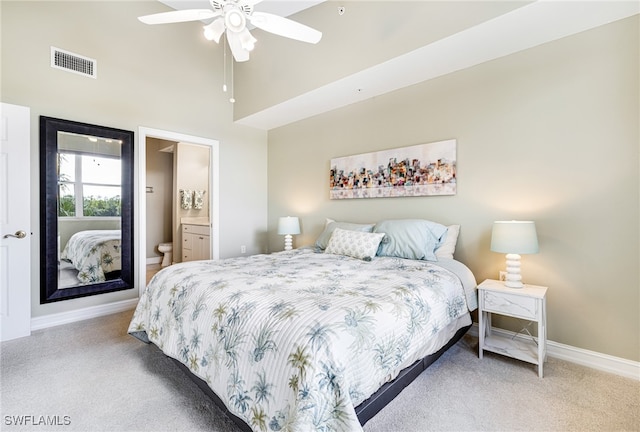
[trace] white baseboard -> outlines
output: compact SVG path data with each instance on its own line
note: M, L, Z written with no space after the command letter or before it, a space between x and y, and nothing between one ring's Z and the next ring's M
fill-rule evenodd
M107 315L134 309L138 302L138 298L106 304L94 306L72 311L53 314L40 317L31 318L31 331L33 331L56 326L75 322Z
M159 264L162 262L163 258L164 257L149 257L151 258L146 258L146 264L148 265L155 264Z
M618 375L640 381L640 362L633 361L600 353L579 348L547 340L547 355L556 358L584 366ZM494 328L491 331L511 337L515 332ZM478 337L478 323L473 323L472 327L469 331L470 335ZM526 338L522 335L518 335L519 338Z

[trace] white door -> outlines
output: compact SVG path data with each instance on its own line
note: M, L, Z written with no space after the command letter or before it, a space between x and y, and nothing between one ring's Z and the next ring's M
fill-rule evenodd
M1 124L0 129L0 298L0 317L1 339L3 341L30 335L31 282L30 247L31 240L30 211L30 110L26 107L2 103L0 107Z

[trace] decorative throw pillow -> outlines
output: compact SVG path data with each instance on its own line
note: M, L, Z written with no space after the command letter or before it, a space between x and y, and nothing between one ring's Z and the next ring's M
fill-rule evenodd
M379 245L384 235L383 233L374 233L346 230L339 228L335 228L329 240L325 253L344 255L360 259L371 258L375 256Z
M436 258L449 258L453 259L458 237L459 235L460 225L451 225L447 227L447 231L441 240L440 245L436 248L435 253Z
M315 245L318 248L322 250L326 248L330 238L331 238L333 232L336 228L340 228L346 230L365 232L372 232L374 224L361 224L345 222L338 222L328 218L324 230L321 234L317 239Z
M414 219L406 219L402 220L387 220L379 222L374 228L374 232L386 234L384 239L380 245L377 254L380 256L386 256L420 260L437 261L434 251L440 243L440 239L447 230L446 226L426 220Z

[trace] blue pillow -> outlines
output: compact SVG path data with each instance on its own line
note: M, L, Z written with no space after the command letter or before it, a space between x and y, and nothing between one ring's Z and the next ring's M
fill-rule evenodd
M386 234L381 243L378 249L377 255L410 259L433 261L438 261L434 251L440 244L440 239L447 231L447 227L437 223L426 220L416 219L406 219L402 220L387 220L377 223L374 228L373 232Z

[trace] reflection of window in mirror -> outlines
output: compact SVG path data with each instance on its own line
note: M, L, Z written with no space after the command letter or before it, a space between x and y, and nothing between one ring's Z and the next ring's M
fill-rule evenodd
M59 152L59 217L107 217L112 216L119 217L121 213L121 159L117 158L78 153L69 153Z
M58 174L59 196L58 217L86 218L97 217L120 217L122 213L121 201L122 189L122 163L121 159L122 149L122 140L83 135L68 132L58 131Z

